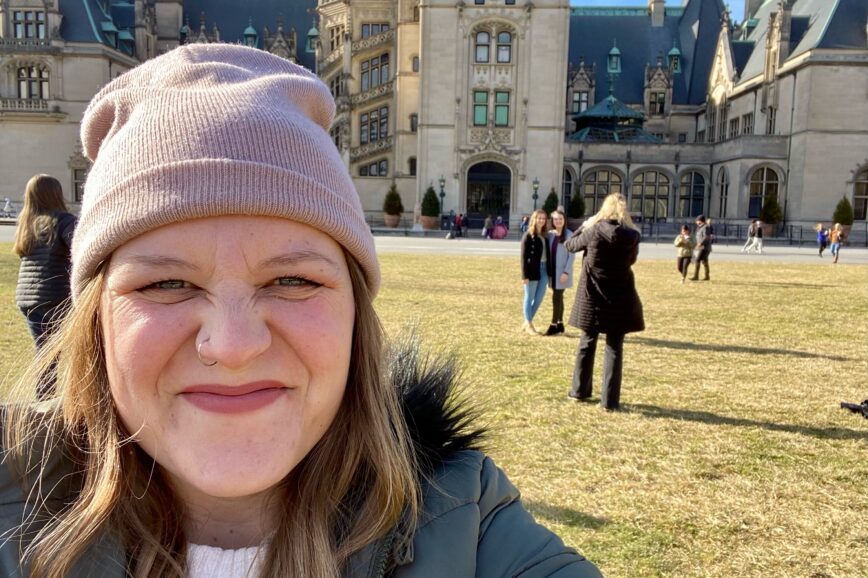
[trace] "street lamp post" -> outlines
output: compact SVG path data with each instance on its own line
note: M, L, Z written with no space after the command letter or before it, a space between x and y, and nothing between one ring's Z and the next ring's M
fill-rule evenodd
M439 193L440 199L440 208L441 216L443 213L443 206L445 195L444 186L445 188L445 178L441 175L439 180L440 194Z
M532 198L534 202L534 211L536 211L537 207L538 195L538 191L540 184L537 178L535 177L532 183L533 191Z

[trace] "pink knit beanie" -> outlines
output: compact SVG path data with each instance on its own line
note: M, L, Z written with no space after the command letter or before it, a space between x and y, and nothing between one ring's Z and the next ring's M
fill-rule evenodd
M142 64L106 85L90 102L81 124L81 138L87 157L94 162L86 182L83 202L72 248L72 289L74 298L115 249L140 234L171 223L210 216L247 215L281 217L309 225L332 237L360 263L373 296L380 284L379 266L370 230L365 221L358 194L328 132L336 107L328 89L312 72L281 58L253 48L224 44L196 44L184 46Z

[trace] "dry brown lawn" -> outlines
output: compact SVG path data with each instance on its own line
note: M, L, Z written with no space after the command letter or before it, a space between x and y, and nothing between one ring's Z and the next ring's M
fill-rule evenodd
M521 333L521 287L514 258L389 255L382 256L384 283L376 305L389 334L396 335L415 322L427 348L456 354L464 367L465 399L479 408L491 430L487 449L522 491L525 503L537 518L598 564L608 578L666 577L849 578L868 577L868 422L837 408L840 401L868 398L868 267L845 265L767 265L754 260L743 263L713 263L713 282L679 285L673 262L641 261L635 269L648 330L627 337L621 412L608 413L591 404L576 404L566 399L579 333L571 328L566 336L534 338ZM32 351L23 319L13 304L17 260L0 244L0 357L5 375ZM545 328L551 311L549 295L538 316L537 328ZM574 295L567 291L567 316Z

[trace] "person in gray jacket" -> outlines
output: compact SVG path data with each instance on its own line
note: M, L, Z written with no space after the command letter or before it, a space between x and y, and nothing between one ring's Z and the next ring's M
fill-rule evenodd
M37 347L41 345L54 326L70 294L70 249L77 218L69 213L63 198L62 186L58 180L48 175L40 174L32 177L25 187L23 209L19 216L13 250L20 258L20 262L16 293L16 303L24 316Z
M107 84L86 108L81 127L83 149L92 162L72 252L72 307L11 397L16 400L47 364L58 364L56 396L40 404L7 404L1 416L5 458L0 469L0 576L29 576L163 576L196 578L373 577L418 578L439 576L600 578L598 569L531 518L503 472L477 447L480 434L467 411L449 403L453 369L449 363L420 362L416 345L400 347L386 360L383 332L372 304L382 281L374 244L352 181L328 133L336 109L328 89L312 72L279 57L246 46L191 44L152 59Z
M564 248L564 244L574 235L566 226L566 219L564 213L558 209L551 213L553 229L548 232L548 238L550 258L549 273L549 286L552 290L552 321L545 335L555 335L559 333L564 333L565 329L563 321L564 311L564 290L572 287L573 269L575 255Z

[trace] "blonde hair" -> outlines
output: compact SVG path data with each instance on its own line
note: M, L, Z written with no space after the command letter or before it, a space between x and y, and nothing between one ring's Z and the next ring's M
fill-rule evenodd
M531 214L528 229L529 236L545 236L548 230L547 223L548 217L545 211L541 209L537 209ZM541 228L537 225L537 215L541 215L546 218L546 221Z
M18 538L32 540L20 553L34 577L61 578L69 574L74 564L104 533L119 538L129 560L128 575L138 577L185 577L186 541L183 530L184 508L151 458L124 432L110 394L100 329L99 306L104 279L104 265L85 286L58 332L50 338L16 388L19 400L57 362L56 400L43 403L40 413L32 403L14 403L8 410L4 442L22 477L31 476L24 489L33 511L18 530ZM420 502L415 456L395 389L382 375L383 333L360 265L345 251L352 282L355 305L355 322L347 388L340 408L328 431L282 483L277 527L266 550L262 578L276 578L291 575L336 578L349 556L396 528L399 543L412 539ZM57 488L47 478L59 451L73 465L74 479L81 489L71 502L64 494L64 508L52 510L47 496ZM33 533L31 523L48 520L44 528Z
M597 213L585 221L584 228L588 228L603 220L615 220L620 224L631 228L636 229L631 217L627 209L626 199L619 193L611 193L605 197L601 207Z
M19 216L13 252L20 257L29 255L35 242L40 242L49 245L54 241L57 212L69 212L63 198L62 186L56 178L43 174L38 174L30 178L25 188L23 206Z
M814 230L818 232L820 232L823 228L823 227L822 223L818 223L814 226Z

